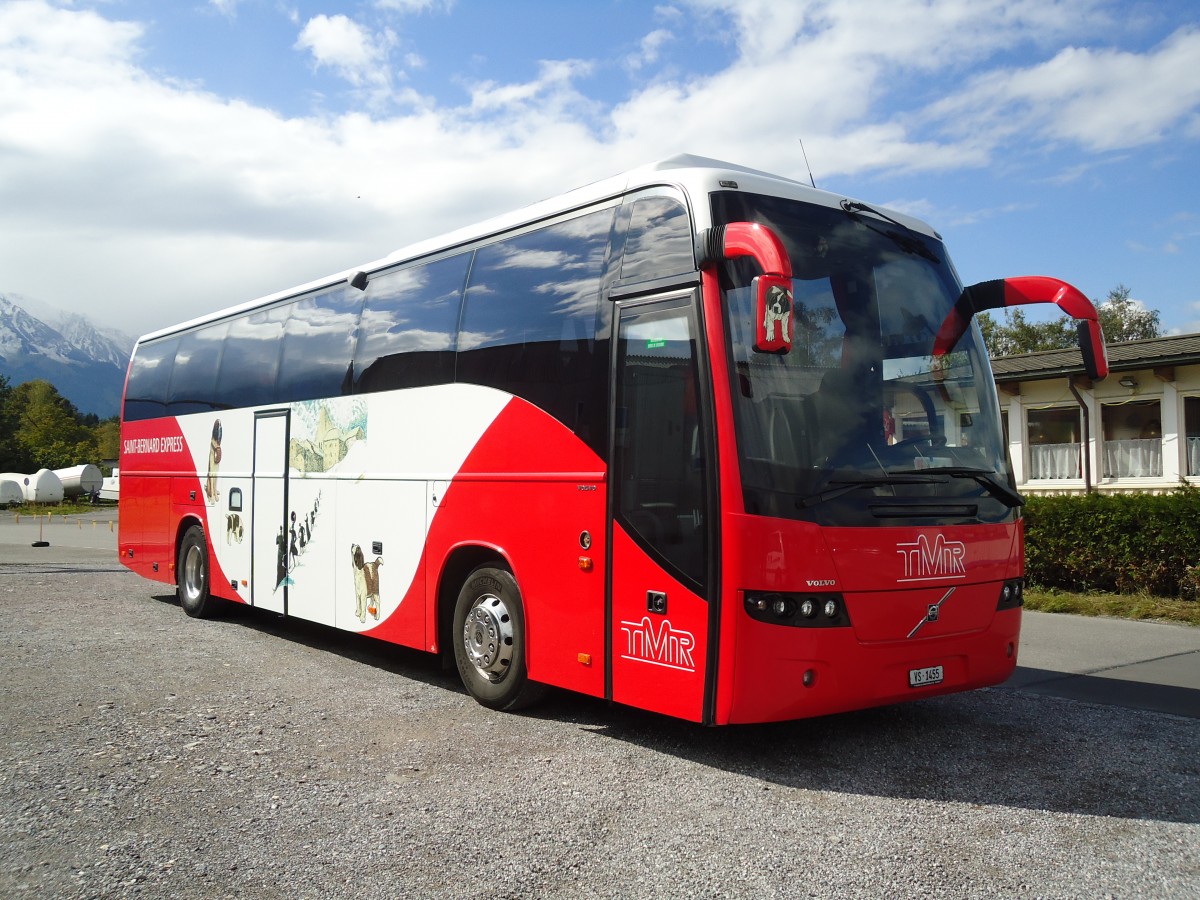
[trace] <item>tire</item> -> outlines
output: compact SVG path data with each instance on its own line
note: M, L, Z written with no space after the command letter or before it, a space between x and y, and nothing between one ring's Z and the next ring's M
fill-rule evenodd
M186 532L180 545L176 569L177 594L181 607L187 615L197 618L210 617L216 609L217 600L211 596L208 552L203 527L194 524Z
M451 634L456 664L464 686L477 702L491 709L512 711L529 706L541 699L546 690L545 686L529 681L526 668L526 632L523 606L515 577L506 570L490 566L480 566L473 570L466 580L456 601Z

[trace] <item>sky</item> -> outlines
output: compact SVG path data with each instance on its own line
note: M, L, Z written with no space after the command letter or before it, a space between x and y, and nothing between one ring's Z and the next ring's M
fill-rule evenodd
M1160 316L1166 333L1200 332L1200 2L1183 0L551 0L0 0L0 294L78 312L134 335L147 332L383 258L404 246L652 161L686 152L773 172L840 194L919 216L942 233L963 283L1026 273L1061 276L1098 301L1119 284Z

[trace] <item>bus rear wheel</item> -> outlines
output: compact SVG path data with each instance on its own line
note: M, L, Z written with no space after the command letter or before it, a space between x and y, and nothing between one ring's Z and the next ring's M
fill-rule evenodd
M490 566L480 566L473 570L466 580L457 598L451 634L456 664L465 687L475 700L485 707L500 710L517 710L537 702L545 692L545 687L528 679L525 660L525 624L523 606L515 578L507 570Z
M186 532L180 545L176 569L177 594L183 611L191 617L204 618L212 615L217 601L211 596L210 588L208 552L203 527L194 524Z

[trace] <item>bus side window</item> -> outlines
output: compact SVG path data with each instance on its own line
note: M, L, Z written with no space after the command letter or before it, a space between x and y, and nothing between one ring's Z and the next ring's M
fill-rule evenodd
M167 391L179 341L176 336L139 345L133 357L126 389L123 416L125 422L159 417L166 414Z
M223 343L228 323L222 322L200 327L181 336L167 392L167 415L177 416L217 409L216 382Z
M460 334L457 381L488 386L519 396L552 415L586 441L599 455L604 456L604 386L596 374L596 332L599 315L600 290L615 207L609 207L477 249L465 298Z
M359 325L359 318L363 303L362 293L345 285L299 298L293 305L286 325L277 384L277 402L292 402L336 396L350 392L349 376Z
M229 323L220 360L220 367L215 386L215 403L220 408L267 405L275 401L276 378L284 325L288 312L287 307L266 309L233 318Z
M446 384L454 381L454 357L461 300L471 253L466 253L421 265L395 269L372 276L368 284L355 357L356 392L366 392Z
M621 281L635 282L695 271L694 249L691 225L686 208L676 199L664 196L641 197L634 202L621 263Z

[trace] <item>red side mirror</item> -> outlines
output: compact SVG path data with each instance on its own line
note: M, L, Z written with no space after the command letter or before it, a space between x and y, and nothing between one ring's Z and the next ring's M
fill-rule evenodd
M1086 371L1093 380L1102 380L1109 372L1104 339L1095 307L1083 293L1066 282L1046 276L1024 276L978 283L966 288L942 324L934 343L934 356L940 356L950 352L969 326L971 318L981 310L1053 302L1069 316L1079 321L1078 333L1079 343Z

